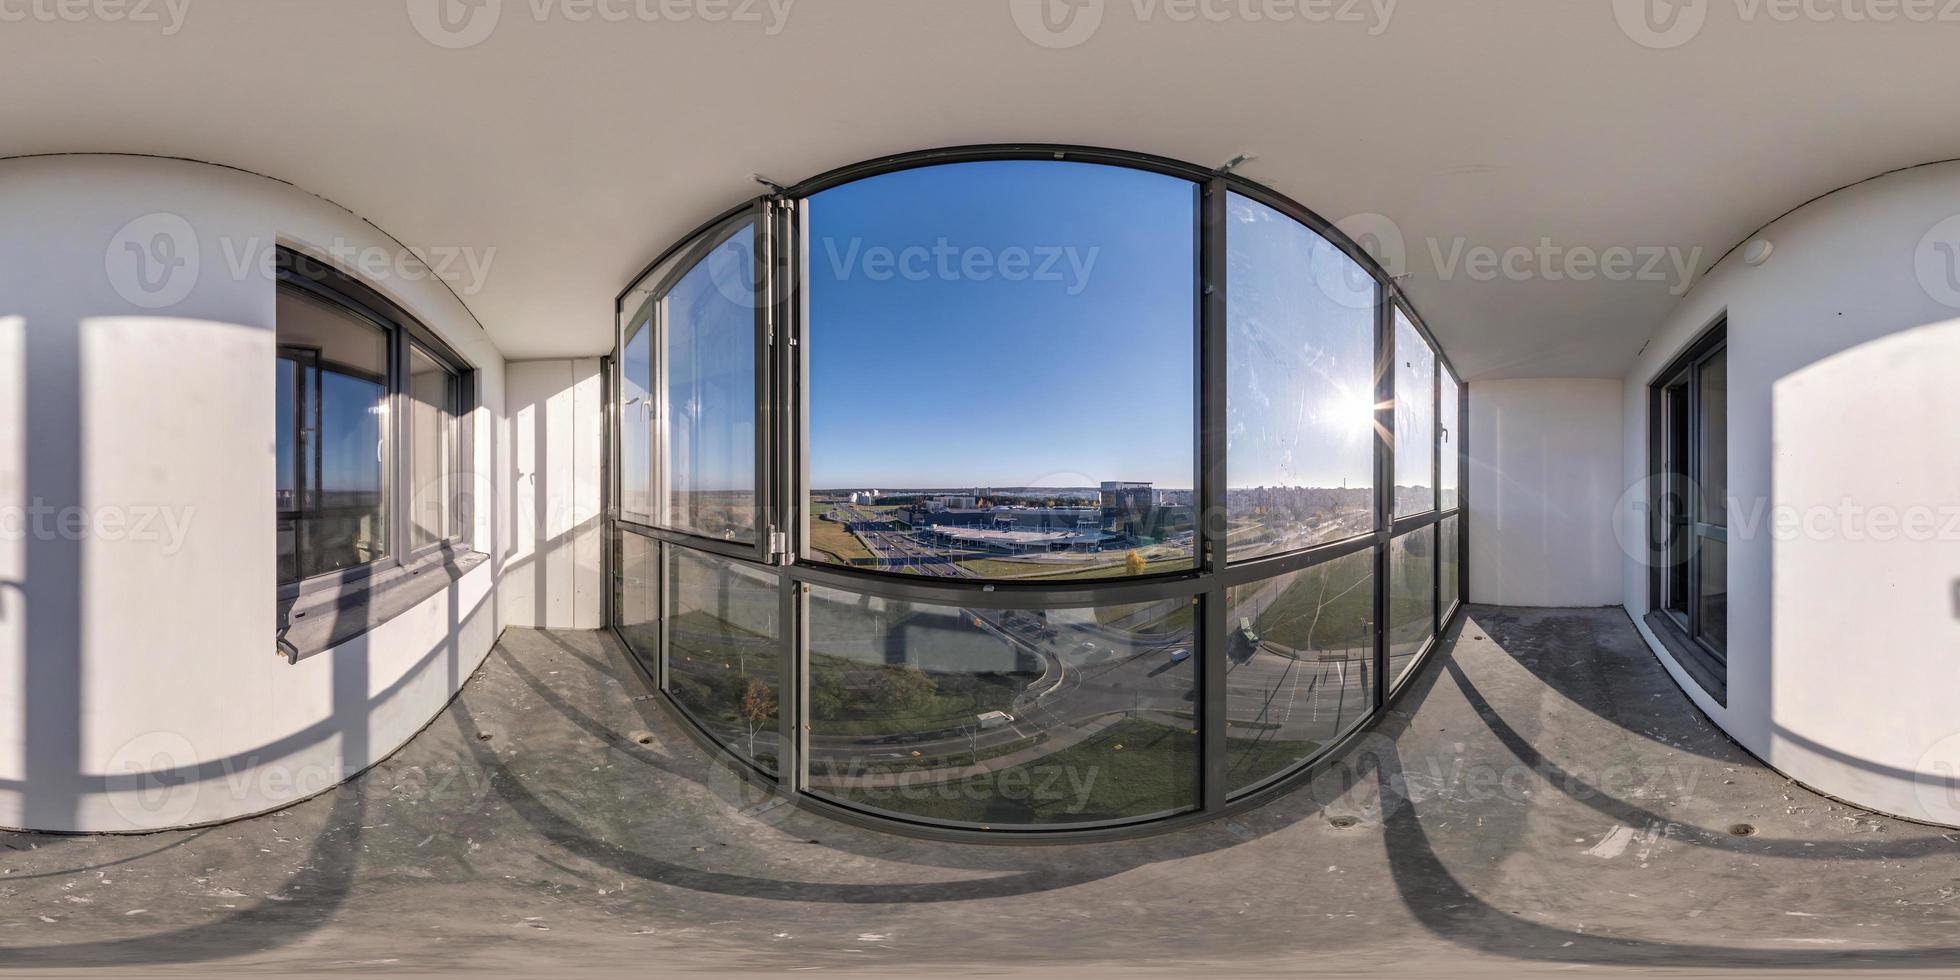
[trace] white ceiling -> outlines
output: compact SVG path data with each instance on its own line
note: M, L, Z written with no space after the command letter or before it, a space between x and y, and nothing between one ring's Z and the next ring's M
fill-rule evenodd
M1389 217L1409 243L1408 290L1465 377L1618 376L1675 299L1669 281L1560 281L1440 275L1428 242L1497 248L1702 248L1701 269L1762 224L1812 196L1888 169L1960 155L1952 96L1960 87L1960 23L1844 21L1885 0L1808 0L1837 21L1775 20L1783 0L1688 0L1707 20L1688 42L1662 51L1633 41L1606 0L1400 0L1385 25L1248 18L1247 11L1300 12L1297 0L1208 0L1219 21L1175 19L1185 0L1105 0L1100 28L1075 48L1044 48L1022 32L1005 0L794 0L780 23L756 0L760 22L706 22L700 16L751 0L601 0L627 21L572 20L581 0L502 0L494 31L469 48L432 45L410 22L416 0L187 0L182 24L36 19L59 0L3 0L0 12L29 11L28 19L0 24L0 155L71 151L122 151L195 157L279 177L345 205L410 245L495 247L490 276L466 301L510 358L595 354L609 347L611 297L677 235L756 191L752 172L790 183L833 167L904 150L975 142L1046 141L1128 148L1212 165L1253 153L1241 171L1335 220L1370 211ZM688 22L640 19L680 5L698 15ZM166 0L119 0L164 15Z

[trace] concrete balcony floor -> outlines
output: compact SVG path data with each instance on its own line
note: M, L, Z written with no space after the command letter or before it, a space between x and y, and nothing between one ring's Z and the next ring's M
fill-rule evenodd
M1254 812L1191 830L1122 843L1052 847L954 846L853 829L789 806L764 807L663 716L608 635L511 631L450 708L397 756L339 790L276 814L213 828L132 838L0 834L0 969L155 967L145 972L363 970L560 973L576 967L659 975L688 971L821 972L1098 974L1521 973L1606 965L1657 970L1960 967L1960 835L1876 816L1807 792L1752 761L1691 709L1619 612L1474 607L1387 720L1315 784Z

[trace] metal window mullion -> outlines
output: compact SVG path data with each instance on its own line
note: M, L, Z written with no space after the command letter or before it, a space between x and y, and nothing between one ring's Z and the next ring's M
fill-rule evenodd
M1429 349L1433 366L1431 398L1432 418L1432 508L1438 516L1436 532L1432 536L1431 572L1432 614L1432 637L1440 637L1444 611L1441 590L1442 512L1441 461L1442 429L1441 425L1442 379L1445 369L1432 344Z
M1392 289L1388 284L1377 282L1376 363L1376 527L1374 598L1375 681L1374 708L1378 712L1385 707L1389 690L1388 624L1390 581L1390 551L1392 540L1395 484L1395 325Z
M1198 493L1194 542L1198 567L1208 585L1195 620L1202 631L1200 651L1201 810L1214 811L1225 805L1229 792L1229 764L1226 727L1229 699L1226 645L1224 572L1228 564L1229 508L1227 478L1227 377L1228 340L1227 183L1216 177L1195 190L1197 200L1196 231L1198 246L1196 333L1196 385Z

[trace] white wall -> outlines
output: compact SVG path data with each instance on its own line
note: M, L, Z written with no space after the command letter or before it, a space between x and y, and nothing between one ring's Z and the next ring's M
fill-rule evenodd
M1575 607L1614 605L1621 600L1621 552L1613 532L1613 514L1621 483L1621 383L1617 380L1544 379L1476 382L1469 386L1469 584L1471 601L1501 605Z
M275 808L325 788L386 756L430 720L486 654L498 631L490 562L415 609L340 647L289 666L275 651L273 443L274 280L258 261L278 242L321 254L340 247L396 254L401 247L346 210L276 181L199 163L119 156L74 156L0 161L0 826L82 831L147 829L211 821ZM366 273L360 277L415 315L479 369L483 408L474 414L478 488L473 547L496 555L504 360L442 282Z
M1824 792L1885 812L1960 826L1960 792L1945 781L1960 771L1960 607L1960 297L1949 282L1959 221L1934 229L1960 212L1960 167L1948 163L1883 177L1826 197L1783 218L1762 233L1776 248L1760 268L1729 256L1684 299L1625 378L1623 482L1632 487L1647 473L1646 389L1662 366L1726 311L1728 316L1729 388L1728 704L1710 701L1662 654L1706 712L1747 748L1792 777ZM1625 604L1637 621L1648 609L1645 566L1630 557L1624 567ZM1643 535L1644 510L1625 505L1619 515L1623 535Z
M591 630L602 626L600 565L603 530L600 519L603 436L602 388L599 358L513 362L508 365L509 470L513 490L508 518L510 547L498 589L504 623L511 626Z

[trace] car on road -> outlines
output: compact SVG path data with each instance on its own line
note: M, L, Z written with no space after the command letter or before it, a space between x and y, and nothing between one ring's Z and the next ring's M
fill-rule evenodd
M1012 724L1015 720L1014 716L1003 711L991 711L979 715L977 719L978 727L983 731L1001 728Z
M1191 654L1190 650L1180 648L1170 652L1169 657L1170 663L1175 664L1181 663L1190 658Z
M1078 648L1085 652L1094 652L1098 649L1095 643L1091 641L1083 641Z

